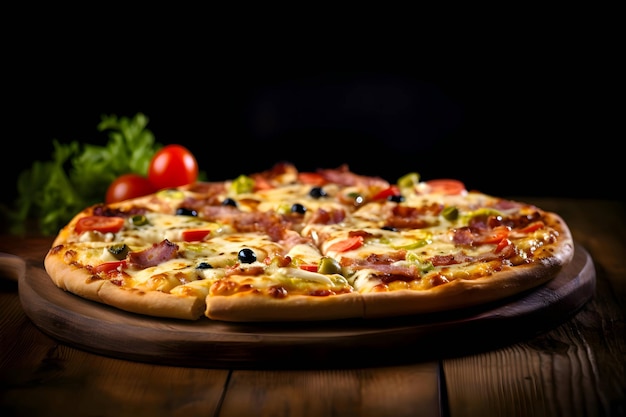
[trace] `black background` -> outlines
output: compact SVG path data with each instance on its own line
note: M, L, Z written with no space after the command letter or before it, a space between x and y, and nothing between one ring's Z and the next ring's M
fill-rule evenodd
M140 111L150 118L148 126L160 144L180 143L192 150L209 180L219 180L268 168L279 160L289 160L304 170L348 164L353 171L395 180L402 174L417 170L423 179L450 177L462 179L469 188L504 196L548 196L623 199L621 133L617 122L623 98L618 92L617 55L598 45L598 39L609 38L609 34L589 36L586 28L574 28L564 36L528 38L525 33L503 40L491 33L488 38L468 38L459 32L451 43L424 42L423 37L381 38L377 35L319 39L315 33L304 41L285 33L277 37L250 36L234 46L213 38L198 42L165 41L167 36L147 39L143 37L105 40L84 44L57 37L14 50L4 66L2 135L6 150L2 167L4 203L14 200L17 174L37 160L51 159L52 139L103 144L107 138L95 129L103 114L131 117Z

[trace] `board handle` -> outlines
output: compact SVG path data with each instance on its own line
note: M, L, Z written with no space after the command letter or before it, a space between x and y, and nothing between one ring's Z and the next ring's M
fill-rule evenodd
M21 258L15 255L0 252L0 278L12 280L17 282L20 278L20 277L24 275L26 266L25 261Z

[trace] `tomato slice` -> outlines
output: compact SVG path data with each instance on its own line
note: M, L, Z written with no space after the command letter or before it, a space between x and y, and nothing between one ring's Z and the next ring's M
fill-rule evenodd
M261 190L267 190L272 189L274 188L270 182L265 178L259 175L254 177L254 188L252 188L256 191Z
M304 264L299 266L300 269L311 272L317 272L318 270L318 265L312 264Z
M211 231L208 229L187 229L189 230L184 230L182 233L183 240L188 242L195 241L200 241L204 239Z
M435 194L456 195L464 193L467 191L464 183L458 180L454 179L434 179L426 181L426 184L430 186L430 192Z
M534 222L519 230L520 232L525 233L531 233L539 229L543 228L546 224L542 221L540 220Z
M326 185L327 181L321 174L313 172L298 172L298 180L305 184L319 186Z
M397 196L401 195L400 188L396 185L391 185L391 186L387 188L380 191L373 196L373 200L387 199L388 198L392 196Z
M512 243L508 238L504 238L499 242L498 243L494 251L495 253L499 253L500 252L506 247L509 245L513 244Z
M121 261L117 261L107 262L93 267L93 273L97 273L101 272L108 273L114 270L121 266L122 268L126 267L126 261L124 260L119 260Z
M508 238L510 231L509 227L503 226L497 226L488 232L484 235L478 237L474 241L479 244L497 244L503 240Z
M364 236L352 236L342 240L334 243L327 248L327 251L344 252L350 250L356 249L360 247L364 244Z
M77 222L75 228L76 233L80 234L87 231L98 231L102 233L117 233L124 225L124 218L120 217L114 217L93 215L95 216L88 216L80 218Z

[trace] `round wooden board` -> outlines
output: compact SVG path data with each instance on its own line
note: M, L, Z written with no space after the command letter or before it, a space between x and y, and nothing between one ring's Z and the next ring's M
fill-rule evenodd
M203 319L193 322L145 317L86 300L64 291L54 285L43 268L28 265L18 279L20 301L27 315L36 326L49 336L81 349L115 358L177 366L224 368L289 368L371 366L427 359L436 357L464 355L476 350L489 349L522 340L557 325L576 312L592 297L595 290L595 271L592 259L585 249L577 243L573 261L554 280L531 291L498 303L452 312L386 319L367 319L296 323L230 323Z

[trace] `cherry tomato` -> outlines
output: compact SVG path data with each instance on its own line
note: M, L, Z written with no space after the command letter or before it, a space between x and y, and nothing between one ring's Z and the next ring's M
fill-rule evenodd
M150 163L148 173L148 179L156 189L172 188L193 183L197 180L199 170L197 161L192 153L186 147L176 144L169 144L157 151Z
M130 173L122 175L112 182L107 190L105 201L108 204L146 195L156 191L155 187L147 178L138 174Z
M80 234L86 231L98 231L102 233L117 233L124 225L124 219L121 217L114 217L94 215L95 216L88 216L80 218L77 222L75 228L76 233Z

